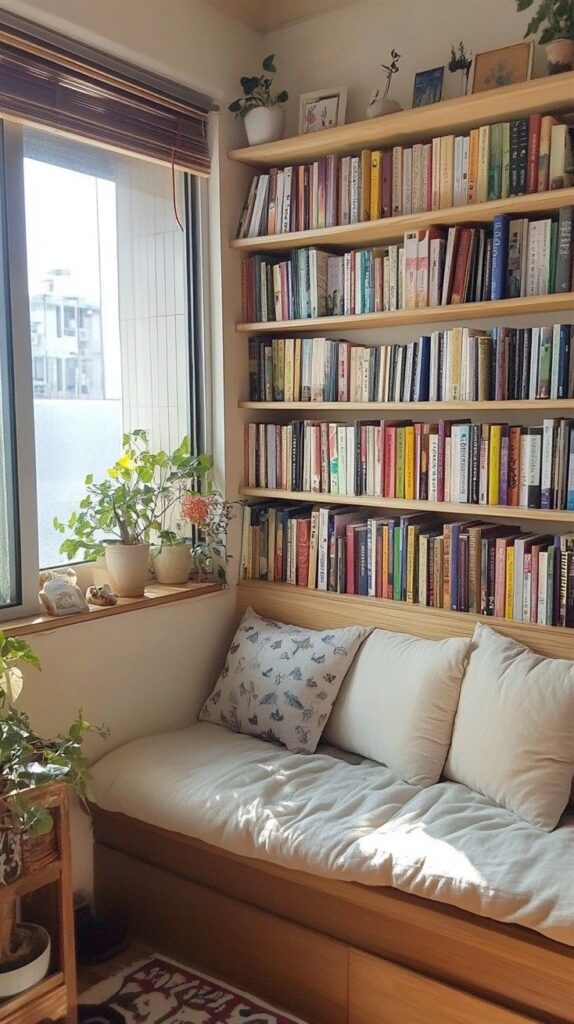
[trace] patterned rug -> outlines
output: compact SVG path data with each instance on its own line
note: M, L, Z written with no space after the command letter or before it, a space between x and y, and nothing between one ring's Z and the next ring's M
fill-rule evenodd
M79 1017L80 1024L163 1024L306 1024L298 1018L286 1015L253 997L165 957L154 955L127 968L83 993L80 998Z

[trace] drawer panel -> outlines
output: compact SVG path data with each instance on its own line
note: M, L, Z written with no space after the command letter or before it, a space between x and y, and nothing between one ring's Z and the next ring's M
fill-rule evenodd
M533 1024L533 1018L510 1011L381 959L350 949L349 964L349 1024L410 1024Z

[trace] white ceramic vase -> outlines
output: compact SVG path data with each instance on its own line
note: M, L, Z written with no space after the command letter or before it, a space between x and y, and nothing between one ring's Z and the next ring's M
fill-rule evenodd
M574 70L574 39L555 39L546 44L546 54L549 74L554 74Z
M284 106L279 104L271 108L259 107L254 108L247 113L244 118L245 128L249 145L257 145L277 140L282 137L284 120Z
M28 963L13 970L4 971L0 972L0 1001L12 997L32 987L42 980L48 972L50 961L51 941L50 936L44 928L38 925L25 923L16 925L20 931L28 931L36 933L38 947L40 951L38 955Z
M184 584L189 578L192 566L191 551L191 545L184 543L169 545L163 545L154 555L152 560L157 582L173 585Z
M143 596L148 574L149 560L149 544L128 545L111 543L105 545L105 559L112 591L120 597L139 597Z
M379 117L402 110L401 105L395 100L390 97L386 97L377 89L372 95L368 105L366 113L368 118Z

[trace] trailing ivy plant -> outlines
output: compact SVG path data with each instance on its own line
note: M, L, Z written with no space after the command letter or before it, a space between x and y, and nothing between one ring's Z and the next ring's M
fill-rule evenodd
M123 435L123 453L102 482L95 483L92 473L85 478L86 496L81 500L78 512L73 512L66 523L54 518L53 525L62 535L67 531L72 535L61 543L60 552L72 560L82 551L87 559L92 559L104 553L104 541L108 539L131 545L150 542L153 534L158 534L163 541L170 514L181 499L182 494L213 468L213 457L204 454L192 455L189 437L185 437L172 454L150 451L148 432L138 429Z
M8 637L0 630L0 829L43 835L52 830L53 820L49 809L24 797L22 793L47 783L67 782L82 799L86 798L89 778L89 763L81 750L85 733L92 731L105 738L109 733L105 727L93 727L85 719L81 710L66 734L50 739L41 738L33 729L28 715L14 707L22 689L23 677L20 665L27 664L39 670L40 662L28 643L20 638Z
M285 103L288 98L288 92L283 90L273 97L271 90L273 79L269 76L278 72L274 62L276 54L271 54L264 59L262 63L263 74L258 76L242 76L240 82L244 96L233 101L228 107L229 111L243 118L253 109L259 107L271 108L279 104Z
M574 0L537 0L538 4L536 12L528 24L524 37L536 34L544 23L546 23L537 42L543 45L558 39L574 39ZM534 5L534 0L516 0L516 6L518 13L529 9Z

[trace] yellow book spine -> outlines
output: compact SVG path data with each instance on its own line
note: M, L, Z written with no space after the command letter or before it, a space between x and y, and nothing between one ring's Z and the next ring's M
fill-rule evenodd
M500 470L502 425L492 424L490 430L489 462L488 471L488 505L499 505L500 497Z
M513 619L514 572L514 545L508 545L506 552L506 576L505 599L505 618L509 619Z
M365 149L361 152L360 163L360 173L361 177L360 182L360 221L368 221L370 217L371 187L371 152Z
M470 133L469 150L468 183L468 203L472 204L476 202L477 190L478 168L478 155L479 129L472 129Z
M370 220L380 219L381 215L381 177L382 155L382 151L373 151L371 155L371 172L370 195Z
M478 152L477 184L475 202L480 203L485 202L488 197L488 175L490 144L490 125L479 127Z
M405 426L405 493L404 495L406 499L414 499L415 495L415 475L414 471L415 453L415 432L413 426Z

